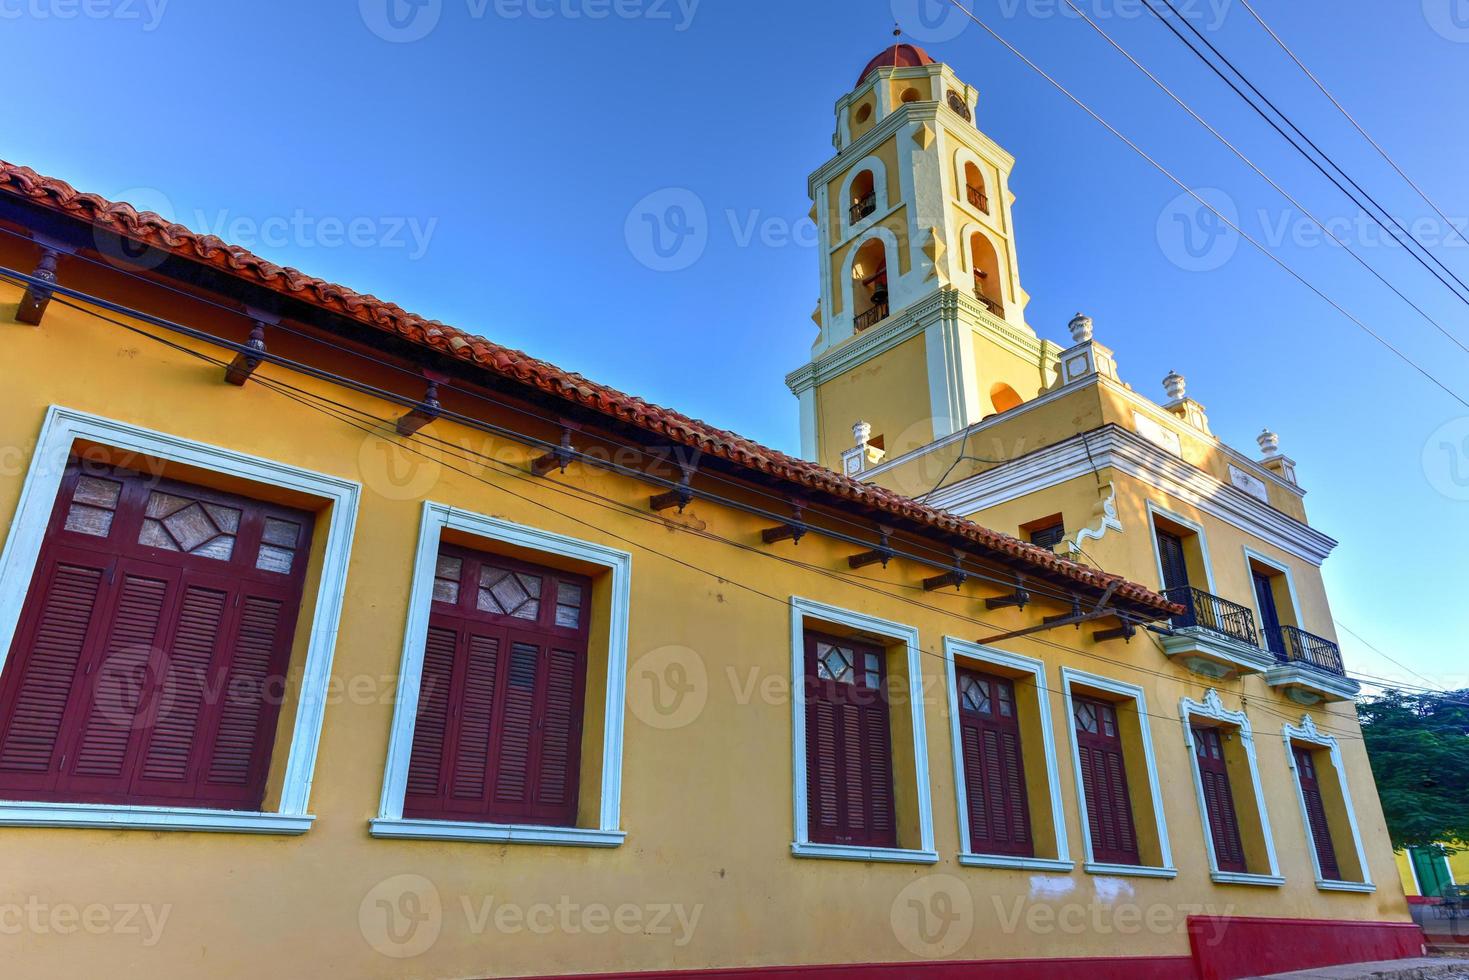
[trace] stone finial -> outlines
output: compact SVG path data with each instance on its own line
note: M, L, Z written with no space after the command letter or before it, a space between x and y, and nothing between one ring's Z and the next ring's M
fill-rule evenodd
M859 421L854 424L852 429L855 441L855 445L860 448L865 448L870 441L872 430L871 424L864 421Z
M1069 329L1075 344L1089 343L1093 337L1093 319L1079 312L1068 324Z
M1170 401L1176 402L1183 399L1186 394L1186 380L1184 376L1175 371L1171 371L1163 380L1163 386Z
M1268 429L1263 430L1257 438L1257 442L1265 458L1272 458L1280 455L1279 436Z

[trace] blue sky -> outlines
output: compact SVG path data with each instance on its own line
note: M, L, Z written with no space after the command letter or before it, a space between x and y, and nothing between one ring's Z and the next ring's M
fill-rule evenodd
M1270 262L1228 235L1196 257L1179 236L1197 214L1172 185L980 30L943 16L943 0L436 0L282 2L278 0L0 0L0 29L19 89L6 101L3 157L244 243L272 258L469 329L794 453L797 409L781 379L808 356L817 279L804 178L831 153L832 105L889 37L894 19L981 91L978 125L1019 159L1012 183L1029 323L1057 341L1076 310L1089 312L1129 382L1156 398L1170 368L1184 373L1220 437L1248 451L1265 425L1297 461L1313 523L1343 541L1325 569L1337 621L1439 685L1469 686L1464 645L1469 577L1459 546L1469 513L1469 412ZM975 11L1186 181L1235 209L1243 228L1467 399L1469 357L1345 255L1148 82L1059 0L976 0ZM1469 0L1253 0L1256 7L1452 219L1469 216L1463 94L1469 87ZM1333 219L1381 272L1468 345L1467 309L1380 233L1364 230L1356 209L1274 135L1134 0L1077 2L1320 217ZM1237 0L1174 0L1304 129L1469 281L1469 252L1265 37ZM637 236L640 202L683 202L702 250L661 259ZM1342 629L1343 648L1354 670L1415 680Z

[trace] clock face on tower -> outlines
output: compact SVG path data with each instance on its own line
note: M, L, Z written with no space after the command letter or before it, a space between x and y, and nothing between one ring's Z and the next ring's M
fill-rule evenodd
M951 90L947 94L947 102L950 108L960 115L967 121L972 122L972 114L964 100L958 93Z

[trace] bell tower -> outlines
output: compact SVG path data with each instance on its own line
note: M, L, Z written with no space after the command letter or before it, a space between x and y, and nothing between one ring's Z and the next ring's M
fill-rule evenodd
M916 45L897 43L877 54L860 72L855 87L836 101L835 154L807 179L818 233L820 295L812 317L818 330L809 362L786 378L800 402L803 456L854 474L882 457L901 455L1037 395L1054 378L1056 345L1039 340L1024 319L1028 297L1020 285L1009 185L1014 159L975 126L979 93ZM853 432L867 433L854 447Z

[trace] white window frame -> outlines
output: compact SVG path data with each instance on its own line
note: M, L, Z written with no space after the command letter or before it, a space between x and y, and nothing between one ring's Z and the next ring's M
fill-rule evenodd
M38 826L119 829L206 831L292 835L307 832L315 818L308 810L361 490L355 482L53 404L47 410L0 560L0 669L8 656L70 455L78 440L312 496L330 504L321 571L303 667L300 693L278 809L263 812L190 807L19 801L0 801L0 826Z
M853 272L858 253L869 241L878 240L882 242L888 271L889 319L902 307L897 298L897 290L901 277L899 273L899 245L896 235L883 225L875 225L865 229L860 236L852 239L848 252L843 261L842 284L845 320L849 335L855 335L855 320L858 312L855 308L855 290Z
M425 501L409 593L409 607L395 708L390 734L378 816L368 823L373 837L601 847L618 847L627 836L620 826L626 664L629 629L632 555L625 551L433 502ZM445 529L606 568L611 576L600 807L596 828L405 818L403 813L440 540Z
M1045 666L1042 661L960 639L947 636L943 638L960 847L958 862L965 866L1064 872L1074 869L1061 804L1060 781L1054 741L1054 730L1045 675ZM1038 696L1039 723L1042 734L1042 749L1051 802L1051 821L1057 849L1057 858L1025 857L974 853L969 850L970 832L967 801L968 789L964 772L962 734L958 700L957 658L963 658L968 666L996 666L1022 672L1034 679ZM1039 816L1032 812L1032 823Z
M1370 893L1376 890L1366 858L1339 744L1335 736L1319 731L1310 715L1305 713L1299 725L1288 723L1282 727L1283 746L1301 814L1306 839L1318 890ZM1292 742L1302 742L1327 748L1347 813L1353 846L1364 879L1360 882L1324 879L1317 851L1292 747Z
M1291 612L1298 627L1303 622L1301 609L1292 572L1289 566L1285 563L1262 553L1246 544L1243 551L1252 600L1251 605L1254 610L1261 637L1264 638L1264 623L1259 607L1259 601L1254 592L1253 571L1253 563L1269 567L1284 576L1291 605Z
M794 831L791 852L795 857L882 862L933 864L939 859L935 844L926 739L922 653L916 628L808 599L791 596L791 632L793 769L792 780ZM810 841L807 802L806 761L805 634L808 617L899 641L905 646L909 684L910 720L913 730L915 787L920 831L919 849L871 847L820 843Z
M1201 560L1205 570L1205 590L1212 595L1219 595L1214 586L1212 566L1207 536L1204 526L1198 521L1185 517L1162 506L1149 499L1145 502L1148 519L1148 526L1150 541L1155 559L1155 567L1160 589L1166 588L1157 537L1157 517L1161 517L1166 521L1178 524L1192 531L1197 537L1199 543ZM1198 583L1191 583L1195 588L1199 588Z
M851 166L841 186L840 201L843 209L840 215L841 238L845 240L864 230L885 216L889 209L885 163L876 155L869 155ZM851 188L857 176L864 171L872 171L873 177L875 204L874 211L854 224L850 222L851 206Z
M1180 713L1185 744L1188 751L1210 865L1212 880L1219 883L1279 887L1286 880L1280 873L1273 836L1260 778L1252 732L1247 714L1242 710L1236 711L1225 708L1217 690L1210 688L1201 702L1185 697L1180 699ZM1192 719L1195 715L1235 726L1245 754L1266 851L1269 869L1268 873L1225 872L1220 869L1215 850L1193 733Z
M1072 761L1085 854L1084 870L1090 874L1163 878L1175 878L1178 872L1174 865L1161 792L1159 776L1150 730L1145 691L1140 686L1062 666L1060 671L1065 711L1065 720L1070 739ZM1097 861L1094 856L1073 706L1073 685L1078 685L1118 695L1135 703L1144 753L1144 760L1156 824L1162 866L1124 865Z

